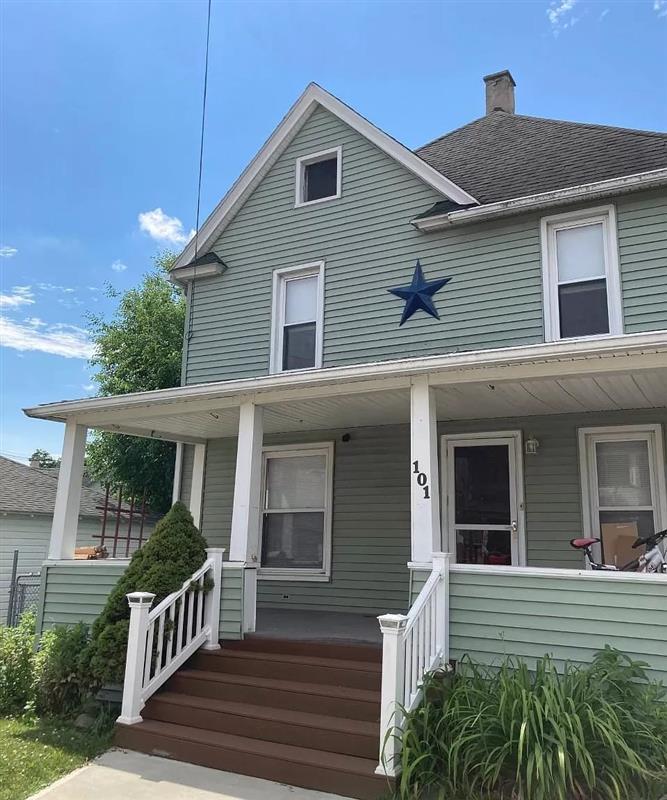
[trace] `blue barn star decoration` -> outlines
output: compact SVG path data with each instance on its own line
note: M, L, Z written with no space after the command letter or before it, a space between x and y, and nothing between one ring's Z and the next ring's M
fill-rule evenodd
M388 289L389 292L405 301L405 305L399 326L403 325L416 311L422 310L436 319L440 319L437 309L432 299L433 295L447 284L452 278L445 278L427 281L424 276L420 262L417 260L410 286Z

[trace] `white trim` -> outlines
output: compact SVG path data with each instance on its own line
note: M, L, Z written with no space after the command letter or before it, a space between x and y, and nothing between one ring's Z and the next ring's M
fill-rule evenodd
M185 266L172 268L169 273L169 277L172 282L183 285L192 280L198 280L223 274L226 268L224 264L220 263L212 263L195 266Z
M130 562L131 558L117 558L109 557L105 559L76 559L72 558L58 558L60 559L47 558L42 562L42 566L47 566L66 565L70 566L77 565L92 565L109 566L111 565L125 568Z
M581 569L525 567L477 565L458 564L452 563L449 572L463 574L492 574L504 576L517 576L531 578L568 578L607 581L641 582L665 584L667 580L667 575L658 573L645 573L614 571L598 571Z
M540 222L543 291L544 325L545 341L561 341L559 315L559 286L574 283L579 281L559 281L556 251L556 236L558 231L595 224L602 224L605 268L605 274L598 277L606 281L609 333L605 334L596 334L594 338L623 334L623 319L618 250L616 210L614 204L543 217Z
M272 303L270 357L270 373L301 373L315 369L320 369L322 365L323 347L324 301L324 273L325 263L322 259L295 266L273 270L272 287ZM315 364L312 368L293 370L283 370L282 364L285 300L285 288L287 280L307 277L318 277L316 319Z
M115 396L90 398L45 404L22 409L28 417L61 421L79 415L141 409L147 414L161 413L154 407L163 405L165 414L174 413L167 408L169 403L194 400L205 403L211 401L235 408L249 395L254 395L257 402L276 402L279 392L307 395L313 387L326 389L324 396L332 394L331 389L338 387L341 393L365 390L360 381L395 378L408 388L410 375L429 373L431 385L446 385L491 379L511 380L523 377L567 376L598 371L603 373L645 368L664 367L667 348L667 330L595 339L565 340L513 347L495 348L451 354L400 359L313 370L280 373L274 375L198 384ZM90 427L99 427L98 423L90 422ZM145 428L142 434L150 435Z
M429 385L428 375L414 377L410 390L410 444L411 532L411 562L425 562L433 553L442 551L442 529L440 515L440 485L438 459L438 441L435 392Z
M552 207L573 202L600 199L611 195L643 190L665 185L667 181L667 168L658 169L611 179L510 199L478 206L474 208L456 211L413 220L412 224L419 230L426 232L442 229L457 224L475 223L495 218L513 215L526 211Z
M268 459L272 457L286 458L307 455L325 455L325 503L323 509L313 509L323 511L324 516L323 525L322 569L273 568L261 567L263 525L260 523L258 554L258 580L309 581L325 582L330 580L331 572L332 538L334 448L334 441L325 442L311 442L299 444L265 446L262 451L261 505L262 518L265 511L266 485L266 464ZM293 511L296 509L285 509L285 512Z
M75 420L68 420L65 429L63 443L61 464L58 476L55 502L52 520L48 554L50 559L73 558L75 551L81 499L87 429L85 426L77 424Z
M454 505L450 501L454 496L454 472L452 468L450 449L462 443L470 443L474 445L495 444L504 444L508 445L510 477L510 502L514 509L514 520L517 524L516 536L511 535L515 532L510 530L511 539L512 557L518 563L511 565L523 569L527 561L525 503L522 431L518 430L505 431L475 432L445 434L441 436L441 443L443 523L442 537L450 552L452 565L456 563L456 542L455 527L463 527L454 525ZM486 528L506 530L507 526L494 526L490 525Z
M172 486L172 505L180 500L182 482L183 460L183 455L184 447L183 442L176 442L174 468L174 474Z
M338 199L342 196L342 146L337 146L326 150L300 157L296 159L295 174L295 208L314 205L333 200ZM337 161L336 194L309 201L304 200L305 182L305 167L325 160L329 160L331 156L335 156Z
M206 454L207 448L206 444L196 444L194 448L190 496L189 509L192 515L195 526L200 529L202 515L205 478Z
M441 194L459 204L466 205L477 203L474 197L429 165L414 153L364 118L351 108L316 84L311 83L292 107L270 137L200 228L198 239L198 255L206 254L242 205L283 152L318 105L322 107L351 127ZM194 256L194 241L190 240L176 261L173 268L187 266Z
M649 459L650 480L656 531L664 529L667 525L667 484L662 425L657 423L648 424L582 427L578 429L579 468L580 472L583 534L587 538L600 538L599 523L599 509L596 501L597 489L594 485L595 480L595 455L592 447L599 441L626 441L639 439L647 442ZM596 557L600 556L598 545Z

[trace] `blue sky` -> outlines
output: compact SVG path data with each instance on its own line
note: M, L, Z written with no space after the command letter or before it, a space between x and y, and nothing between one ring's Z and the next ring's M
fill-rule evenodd
M122 290L138 283L158 249L179 249L195 221L195 196L206 5L198 0L22 2L0 2L1 69L0 346L1 409L0 452L23 459L37 446L58 454L62 438L61 425L26 419L19 409L28 405L92 394L85 311L111 313L114 302L104 295L105 284ZM231 2L213 1L207 130L202 203L204 214L210 211L310 80L317 81L409 147L416 147L483 114L483 75L509 67L517 82L518 113L655 130L667 129L667 0L516 2Z

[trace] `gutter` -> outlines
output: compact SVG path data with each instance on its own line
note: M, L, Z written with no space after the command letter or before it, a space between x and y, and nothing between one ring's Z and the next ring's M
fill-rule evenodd
M28 417L61 421L86 413L117 411L181 401L234 399L240 401L244 396L277 390L293 390L307 387L334 385L338 383L397 378L409 380L413 376L427 373L459 371L532 362L564 361L661 351L667 350L667 331L649 332L524 345L513 347L460 352L347 366L314 369L248 378L190 385L123 395L57 402L22 409Z
M474 223L564 204L596 199L610 195L628 193L667 185L667 168L659 169L577 186L497 202L428 217L412 219L411 224L423 233L438 230L456 225Z

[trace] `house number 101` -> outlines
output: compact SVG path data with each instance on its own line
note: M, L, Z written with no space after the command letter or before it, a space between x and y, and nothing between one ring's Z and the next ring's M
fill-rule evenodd
M418 485L423 489L424 495L424 499L430 499L430 494L427 474L419 470L419 463L417 459L413 463L413 472L416 476L416 480Z

